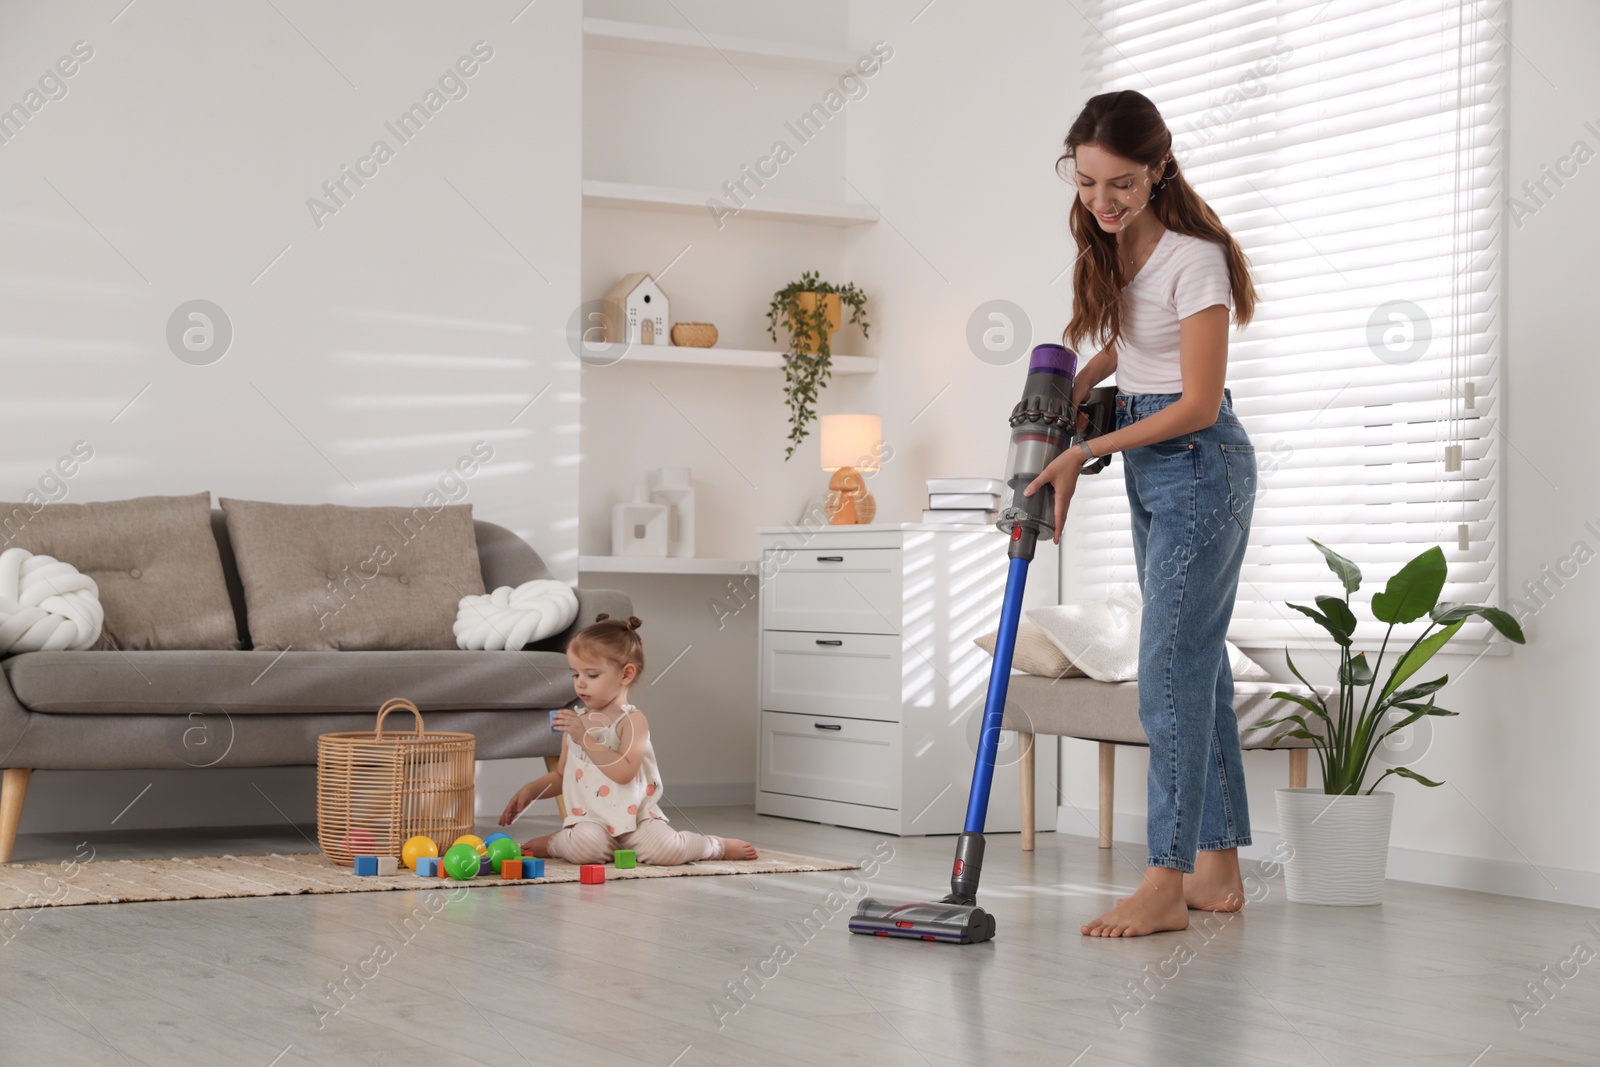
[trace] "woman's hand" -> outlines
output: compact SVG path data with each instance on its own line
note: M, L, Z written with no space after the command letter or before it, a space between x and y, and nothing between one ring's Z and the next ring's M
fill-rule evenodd
M1059 544L1061 533L1068 508L1083 466L1084 458L1082 450L1072 445L1047 465L1044 469L1024 490L1024 496L1031 496L1044 485L1051 485L1054 490L1054 532L1053 543Z

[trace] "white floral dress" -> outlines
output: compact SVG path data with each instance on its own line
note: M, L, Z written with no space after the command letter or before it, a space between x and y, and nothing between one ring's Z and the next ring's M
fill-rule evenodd
M575 736L568 733L566 740L570 746L562 783L562 798L568 814L562 826L570 827L582 822L592 822L604 826L609 836L614 837L635 830L643 820L653 819L669 822L659 806L663 792L658 766L651 742L646 738L639 770L633 780L625 783L615 782L592 762ZM591 736L615 752L621 748L615 724L603 727L591 727ZM639 710L631 704L622 704L624 715Z

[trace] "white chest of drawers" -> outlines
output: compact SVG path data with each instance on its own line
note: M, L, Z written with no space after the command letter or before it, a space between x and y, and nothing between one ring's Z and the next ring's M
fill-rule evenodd
M915 524L875 524L816 528L761 528L760 576L760 717L756 812L903 835L958 833L962 830L992 660L972 639L997 629L1008 565L1006 534L992 527ZM1018 745L1014 734L1002 733L986 827L991 832L1018 832ZM1029 568L1024 608L1058 602L1058 547L1045 542ZM1041 744L1036 755L1036 795L1056 796L1057 747ZM1040 830L1053 829L1053 805L1038 805L1051 819Z

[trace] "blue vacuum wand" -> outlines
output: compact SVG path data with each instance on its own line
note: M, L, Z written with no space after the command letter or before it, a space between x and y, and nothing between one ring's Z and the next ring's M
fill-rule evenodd
M1024 489L1074 441L1079 413L1071 398L1078 356L1062 345L1046 344L1033 348L1022 398L1010 415L1011 436L1006 483L1012 498L996 524L1009 534L1009 567L964 829L958 839L949 894L937 902L894 903L864 898L848 925L853 933L967 944L991 940L995 932L995 918L975 903L984 852L984 829L1028 567L1040 535L1054 537L1054 489L1047 483L1031 496L1024 496ZM1085 437L1109 430L1115 388L1094 389L1080 413L1088 415ZM1084 469L1090 473L1106 466L1109 456Z

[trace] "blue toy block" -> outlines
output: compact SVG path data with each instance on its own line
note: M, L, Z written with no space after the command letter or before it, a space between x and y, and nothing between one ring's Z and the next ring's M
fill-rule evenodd
M416 876L435 878L439 876L440 859L436 857L421 857L417 859Z
M522 877L526 879L531 878L541 878L545 876L544 859L524 855L521 859L522 869Z
M378 872L378 858L374 856L356 856L354 860L354 874L358 876L376 876Z
M550 730L553 732L558 732L555 722L555 717L560 709L549 710L548 714L550 719Z

